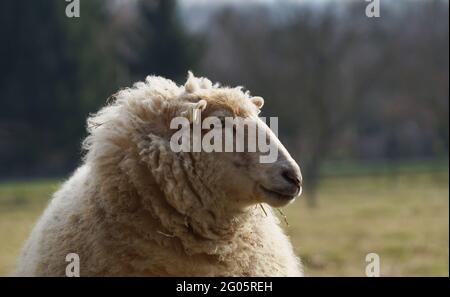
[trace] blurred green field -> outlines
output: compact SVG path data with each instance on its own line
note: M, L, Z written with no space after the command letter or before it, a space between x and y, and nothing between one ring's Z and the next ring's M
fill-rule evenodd
M307 207L304 196L283 210L290 224L286 229L291 237L297 253L303 260L306 276L365 276L365 254L375 252L381 257L381 276L449 276L449 197L448 166L444 169L420 173L406 172L336 177L329 176L323 179L318 190L318 206L312 209ZM0 183L0 275L6 275L12 270L21 247L36 220L46 205L50 196L58 187L58 181L34 181L32 182Z

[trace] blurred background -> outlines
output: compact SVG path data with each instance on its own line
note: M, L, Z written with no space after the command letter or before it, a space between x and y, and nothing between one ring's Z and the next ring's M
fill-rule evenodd
M121 88L127 87L151 74L162 75L182 84L188 70L230 86L241 85L254 94L265 98L264 116L279 116L279 137L300 165L304 174L305 194L284 210L289 225L285 227L304 263L306 275L347 276L365 276L365 254L376 253L380 256L382 276L449 275L449 16L449 1L427 0L380 0L380 18L368 18L365 13L368 2L361 0L349 1L303 0L278 1L124 0L80 0L80 18L68 18L65 13L68 2L61 0L3 0L0 19L0 275L7 275L13 267L21 246L55 189L81 162L80 144L85 135L85 118L106 103L107 98Z

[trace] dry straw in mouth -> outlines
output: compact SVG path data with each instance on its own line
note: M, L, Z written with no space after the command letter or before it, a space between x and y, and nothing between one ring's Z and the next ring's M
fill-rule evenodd
M286 215L283 213L281 209L277 208L277 210L283 218L284 221L287 227L289 227L289 223L288 223ZM262 203L259 204L262 210L266 216L268 216L266 211Z

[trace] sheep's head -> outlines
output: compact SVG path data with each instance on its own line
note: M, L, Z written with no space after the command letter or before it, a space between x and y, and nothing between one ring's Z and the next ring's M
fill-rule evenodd
M168 202L184 216L200 211L204 214L210 214L213 220L217 214L213 210L243 210L252 205L263 202L275 207L280 207L292 201L301 191L302 179L299 167L272 131L258 116L264 101L259 97L252 97L240 88L228 88L215 85L205 78L197 78L190 74L185 86L178 86L171 81L160 77L148 77L146 82L137 83L133 88L125 89L115 95L115 100L88 120L90 134L83 144L87 152L86 161L98 168L109 179L120 169L135 185L138 173L149 169L151 176L145 177L145 173L139 173L139 184L158 183ZM174 119L184 119L185 127L192 128L200 122L200 139L191 138L187 150L177 151L175 136L180 133L180 126L174 123ZM238 137L233 128L225 126L229 120L243 121L256 129L257 137L247 127L243 131L244 146L237 150ZM231 135L232 152L227 151L227 130ZM249 141L256 137L258 141L252 150ZM267 150L263 150L259 143L264 138ZM204 143L214 144L210 147L205 150Z
M300 168L266 123L257 116L265 101L260 97L253 97L239 88L228 88L212 85L210 81L204 78L197 78L190 74L184 87L184 91L178 98L180 103L177 115L184 117L189 121L191 138L187 148L191 157L200 161L194 162L195 166L202 167L195 171L205 185L213 191L221 192L224 201L215 201L219 203L228 203L237 207L244 207L263 202L275 207L279 207L288 204L301 193L302 179ZM174 139L177 143L173 147L181 149L180 137ZM196 126L201 129L198 137L194 136ZM172 135L172 143L176 132L180 136L181 128ZM259 137L265 142L263 147L259 141ZM226 139L231 136L231 141Z

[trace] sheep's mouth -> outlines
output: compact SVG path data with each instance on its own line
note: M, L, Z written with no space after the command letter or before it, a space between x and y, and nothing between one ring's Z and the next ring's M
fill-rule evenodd
M260 187L264 193L265 194L270 197L280 200L288 201L293 199L298 195L289 194L278 191L277 190L269 189L263 186L260 186Z

